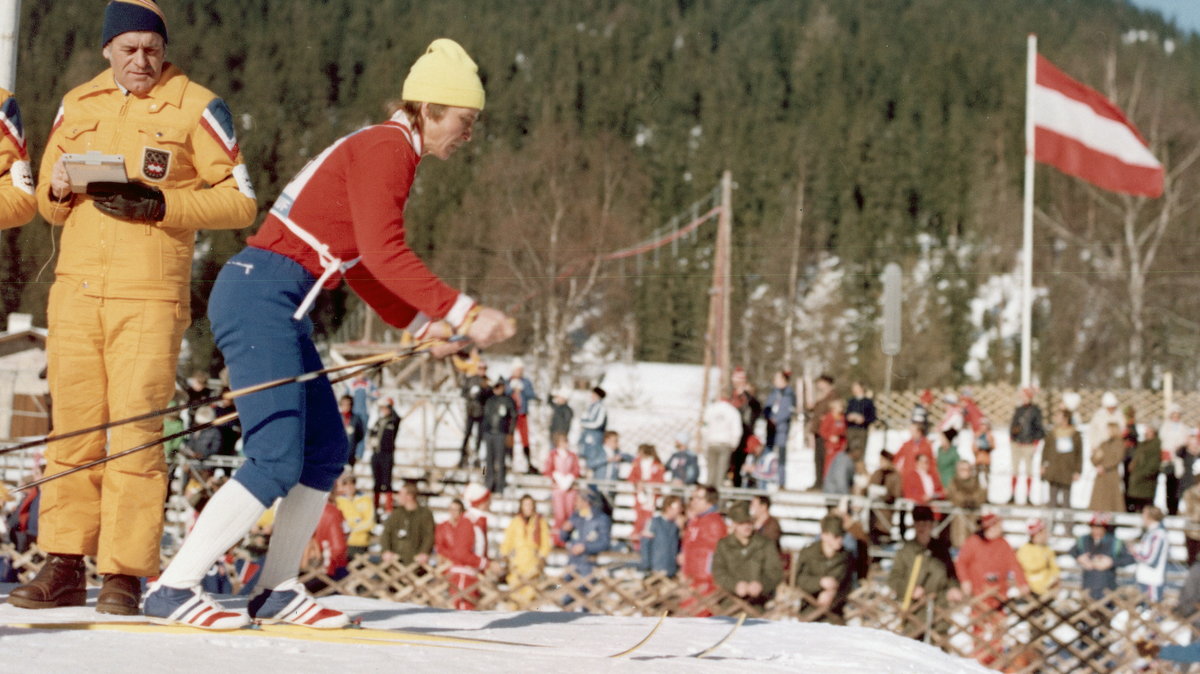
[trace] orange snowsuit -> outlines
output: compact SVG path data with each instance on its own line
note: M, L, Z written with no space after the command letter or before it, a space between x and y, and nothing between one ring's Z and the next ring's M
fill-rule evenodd
M65 95L42 160L37 193L38 209L49 223L63 226L62 245L48 307L48 374L55 430L62 433L164 408L172 397L181 337L190 320L190 274L196 229L241 229L253 223L257 208L228 107L210 91L191 82L177 67L166 63L160 80L144 97L122 92L110 68ZM39 546L51 553L96 555L100 574L157 575L167 481L163 451L151 449L47 483L41 500ZM87 194L74 194L64 203L50 198L52 169L62 154L93 152L124 155L127 177L163 190L166 215L161 222L129 222L106 215L93 206ZM50 444L46 453L47 476L106 456L105 432L97 432ZM153 419L112 428L109 439L114 453L161 438L162 420Z

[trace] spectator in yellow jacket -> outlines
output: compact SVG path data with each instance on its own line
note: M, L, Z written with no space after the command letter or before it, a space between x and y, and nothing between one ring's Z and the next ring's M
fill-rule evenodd
M1017 559L1026 577L1030 590L1039 597L1045 597L1057 589L1061 572L1056 560L1056 553L1048 544L1048 530L1044 519L1030 519L1027 526L1031 539L1017 550Z
M339 481L338 487L339 493L336 499L336 504L341 513L348 528L347 545L348 560L352 562L354 558L367 552L370 542L371 533L376 521L373 495L359 492L353 473L348 468Z
M551 551L552 543L549 526L545 517L536 512L534 499L526 494L520 498L518 512L509 523L500 547L501 554L508 562L507 582L511 588L519 586L523 582L533 581L541 576L547 557ZM527 605L537 596L533 587L523 587L512 593L511 597L519 608Z
M40 212L50 224L63 226L60 251L48 307L48 384L54 401L52 426L61 434L164 408L172 397L182 334L190 322L190 275L197 229L238 229L252 225L258 208L235 133L234 117L226 103L166 60L167 32L165 15L153 0L114 0L106 6L100 47L111 67L64 95L43 156L36 193ZM83 555L94 556L103 582L95 607L99 613L138 614L142 577L158 575L167 481L163 452L147 450L49 482L42 488L39 545L50 556L36 578L11 592L10 603L27 609L83 605L86 599ZM162 420L149 419L49 444L47 476L105 457L110 444L113 453L161 439ZM63 155L90 152L120 156L127 181L89 182L73 180Z

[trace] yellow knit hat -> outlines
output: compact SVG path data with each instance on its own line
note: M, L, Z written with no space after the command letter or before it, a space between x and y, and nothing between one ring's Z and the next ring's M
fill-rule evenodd
M424 102L483 110L485 95L476 64L459 44L451 39L440 38L433 41L422 56L414 63L403 85L402 98L407 101Z

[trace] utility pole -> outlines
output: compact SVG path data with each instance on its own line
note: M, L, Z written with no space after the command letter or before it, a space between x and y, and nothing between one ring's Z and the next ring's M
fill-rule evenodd
M10 91L16 90L16 73L20 16L20 0L0 0L0 86Z
M787 370L793 371L793 342L798 278L804 209L804 202L806 182L806 171L801 167L800 175L796 188L795 210L793 220L793 236L788 278L787 300L785 306L784 341L784 351L783 364Z
M710 375L714 362L719 374L716 398L724 397L729 384L730 334L729 318L730 312L730 268L729 251L731 239L732 205L732 173L727 170L723 173L721 185L721 201L714 258L708 317L705 338L700 422L697 426L695 444L697 448L701 447L700 437L704 408L709 404L711 379Z

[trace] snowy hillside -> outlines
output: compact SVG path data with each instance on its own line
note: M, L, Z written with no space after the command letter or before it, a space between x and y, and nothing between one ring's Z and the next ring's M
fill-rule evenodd
M30 611L0 603L0 649L5 661L25 672L125 672L136 666L140 672L267 672L395 672L399 666L407 672L451 671L455 674L533 671L607 672L611 671L714 672L749 667L766 672L850 672L946 674L987 670L918 642L877 630L826 625L749 620L727 642L703 660L688 656L716 644L734 625L731 618L668 619L646 644L622 660L607 657L639 642L654 626L656 619L611 617L559 612L455 612L369 599L336 596L326 601L361 618L365 627L395 629L401 641L371 641L366 631L316 632L317 641L254 633L159 632L91 631L20 627L16 625L94 621L135 622L140 619L101 616L88 607ZM12 585L0 585L0 597L6 597ZM244 607L245 600L227 600L231 606Z

